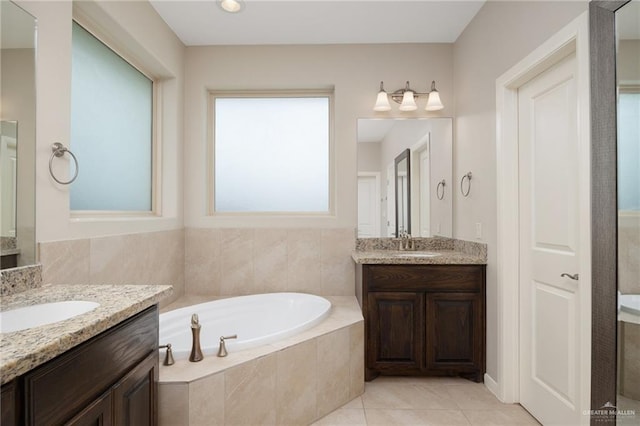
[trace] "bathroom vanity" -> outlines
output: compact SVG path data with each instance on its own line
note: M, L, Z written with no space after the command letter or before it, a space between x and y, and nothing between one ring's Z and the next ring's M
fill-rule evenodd
M1 400L1 425L25 424L116 425L124 424L147 425L157 424L158 338L158 300L171 292L171 286L45 286L40 289L36 289L3 298L3 310L23 305L70 298L96 301L101 305L89 312L64 321L21 331L0 334L0 372L2 377Z
M435 257L422 257L406 252L382 251L353 253L357 266L357 292L365 321L365 380L370 381L379 375L460 376L482 383L485 370L485 281L486 259L453 251L437 251Z

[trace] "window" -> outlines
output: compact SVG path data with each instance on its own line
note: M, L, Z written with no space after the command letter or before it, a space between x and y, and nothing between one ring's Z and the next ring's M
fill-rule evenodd
M618 100L618 210L640 211L640 147L638 143L640 136L640 125L638 121L640 114L640 88L628 88L622 87Z
M213 211L217 213L245 213L249 212L278 213L330 213L330 125L331 95L315 93L300 95L260 95L233 96L212 94L211 103L213 114Z
M79 176L70 188L70 206L73 211L105 211L148 212L152 210L153 151L153 116L154 94L153 81L75 22L73 22L72 49L71 148L79 161Z

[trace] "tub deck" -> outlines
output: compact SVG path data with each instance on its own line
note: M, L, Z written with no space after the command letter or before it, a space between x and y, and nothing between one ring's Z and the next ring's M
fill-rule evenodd
M159 425L196 424L310 424L364 392L364 322L359 304L354 296L325 296L332 304L330 315L321 323L310 329L284 340L229 354L226 358L210 356L197 363L178 359L173 366L160 366L159 383ZM216 299L209 297L186 296L163 308L162 312Z

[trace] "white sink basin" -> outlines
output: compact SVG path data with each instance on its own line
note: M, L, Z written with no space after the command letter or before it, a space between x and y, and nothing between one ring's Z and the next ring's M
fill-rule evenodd
M28 329L61 321L86 313L98 307L99 303L87 301L63 301L22 307L6 311L0 312L0 333L5 333Z
M427 258L436 257L441 255L440 253L424 252L407 252L403 253L396 253L392 256L399 257L420 258Z

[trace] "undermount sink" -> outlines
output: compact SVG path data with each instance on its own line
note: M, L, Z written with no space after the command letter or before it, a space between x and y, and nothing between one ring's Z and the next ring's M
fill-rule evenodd
M441 255L440 253L426 252L401 252L399 253L394 253L393 256L396 257L402 257L421 258L427 258L436 257Z
M87 301L75 301L70 301L54 302L28 306L0 312L0 333L7 333L41 326L69 319L88 312L98 307L99 303Z

